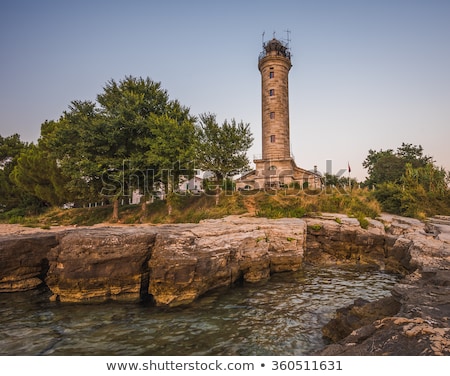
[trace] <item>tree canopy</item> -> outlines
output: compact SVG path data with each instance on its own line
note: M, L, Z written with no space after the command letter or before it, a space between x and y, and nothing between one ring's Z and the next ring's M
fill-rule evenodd
M430 163L434 163L432 157L424 155L422 146L403 143L395 152L392 149L376 151L371 149L368 155L362 164L368 171L369 176L365 183L367 185L371 187L374 185L387 182L394 182L399 183L406 171L406 166L409 162L413 168L423 167Z
M28 144L20 140L20 135L14 134L10 136L4 137L0 135L0 210L9 210L18 206L28 201L28 197L15 184L10 178L11 173L17 164L17 160L21 152L27 148Z
M214 114L207 113L200 115L200 120L197 127L197 146L196 144L197 155L196 159L197 167L214 173L220 184L225 178L238 174L249 168L249 161L246 153L253 143L253 137L250 130L250 125L242 122L236 122L235 118L230 121L225 120L221 125L219 125Z
M424 155L422 146L403 143L395 152L391 149L377 151L371 150L362 165L368 170L369 175L365 183L368 187L375 188L374 195L381 204L384 210L396 214L418 217L436 214L450 214L450 196L448 187L450 180L449 174L441 167L436 166L432 157Z
M72 177L66 187L74 194L92 199L108 199L116 203L113 217L117 219L118 201L120 197L130 196L135 188L145 192L152 189L147 186L154 181L146 176L148 171L156 171L157 175L160 169L168 167L168 160L175 161L188 158L191 148L189 141L194 133L194 118L189 113L189 109L183 106L177 101L170 100L166 91L161 88L161 84L148 79L128 77L120 81L110 80L97 97L97 103L89 101L73 101L58 122L44 123L41 133L40 145L50 151L57 162L64 175Z

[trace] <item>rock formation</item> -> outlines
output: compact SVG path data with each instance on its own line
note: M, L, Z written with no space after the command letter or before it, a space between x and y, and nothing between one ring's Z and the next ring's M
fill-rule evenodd
M390 216L383 216L387 231L397 236L391 251L403 258L405 249L409 259L409 269L414 271L405 276L393 289L391 298L383 301L371 303L357 301L351 306L338 311L335 319L325 326L324 333L327 337L336 342L319 351L315 355L450 355L450 238L450 218L433 219L425 224L414 220ZM381 311L375 308L383 306Z
M381 270L389 272L404 274L411 270L409 250L410 241L399 240L399 236L385 231L385 226L381 221L370 220L368 230L363 229L357 219L335 214L331 215L325 215L314 218L307 218L308 236L305 258L309 263L324 265L356 265L362 268ZM396 226L396 221L392 226Z
M33 289L41 285L47 273L49 267L48 256L50 250L58 244L58 236L54 233L48 233L42 232L33 234L19 235L14 235L0 238L0 292L8 292L25 291Z
M248 282L256 282L267 278L274 272L298 270L302 263L306 232L305 222L298 220L271 220L248 218L229 217L221 220L207 220L198 225L179 225L172 227L172 231L164 231L157 235L149 264L150 272L149 292L154 298L157 304L171 305L191 302L206 291L220 287L229 286L241 279Z
M3 292L20 291L33 288L44 282L53 294L53 299L66 302L117 300L137 301L152 299L158 305L174 306L189 303L211 289L230 286L237 281L255 282L268 278L271 273L297 270L301 267L306 235L306 223L299 219L270 220L251 218L228 217L220 220L208 220L198 225L188 224L153 226L117 226L67 229L57 233L43 233L8 236L0 238L0 254L6 266L0 273L0 286Z
M152 247L156 239L155 228L111 227L87 229L75 229L67 232L61 236L59 244L48 253L49 269L44 281L53 294L53 299L67 302L113 300L139 300L140 296L146 296L147 291L143 291L148 284L148 262L151 256Z

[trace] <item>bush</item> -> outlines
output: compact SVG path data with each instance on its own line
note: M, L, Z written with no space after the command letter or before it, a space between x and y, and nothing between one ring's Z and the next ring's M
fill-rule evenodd
M428 192L420 185L413 187L404 187L400 185L392 183L383 183L378 186L373 195L380 203L383 210L389 213L394 214L422 219L428 216L439 215L450 215L450 194L448 191L443 194L432 192Z
M311 230L316 231L316 232L321 230L322 229L322 225L318 224L314 224L309 226L308 226Z
M361 228L366 229L368 229L369 225L369 221L368 220L363 213L358 213L356 216L360 224Z

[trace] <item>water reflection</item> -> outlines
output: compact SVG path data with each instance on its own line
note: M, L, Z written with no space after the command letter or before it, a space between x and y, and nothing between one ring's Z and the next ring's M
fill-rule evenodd
M323 346L321 327L329 321L336 309L352 303L358 296L373 301L388 294L397 277L379 272L363 272L341 269L323 269L311 267L299 272L276 274L268 282L211 293L185 308L163 309L132 304L110 303L90 305L76 304L62 304L47 302L42 295L36 293L12 294L0 294L0 355L305 355Z

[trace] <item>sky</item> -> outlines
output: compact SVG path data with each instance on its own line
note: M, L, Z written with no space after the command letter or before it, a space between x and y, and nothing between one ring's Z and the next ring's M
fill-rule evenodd
M159 81L171 98L190 108L191 114L214 113L220 123L233 119L249 124L255 140L248 153L250 160L261 151L261 80L257 65L263 42L275 37L289 43L293 66L289 74L291 150L299 167L326 172L326 161L331 160L334 174L350 165L351 175L361 181L368 175L362 164L369 150L397 149L403 142L422 146L426 155L432 156L438 166L450 169L450 0L299 0L255 1L100 0L55 1L45 0L1 0L0 6L0 133L3 137L19 133L23 141L36 142L39 137L41 124L46 120L57 120L74 100L95 100L110 79L118 81L129 75Z

